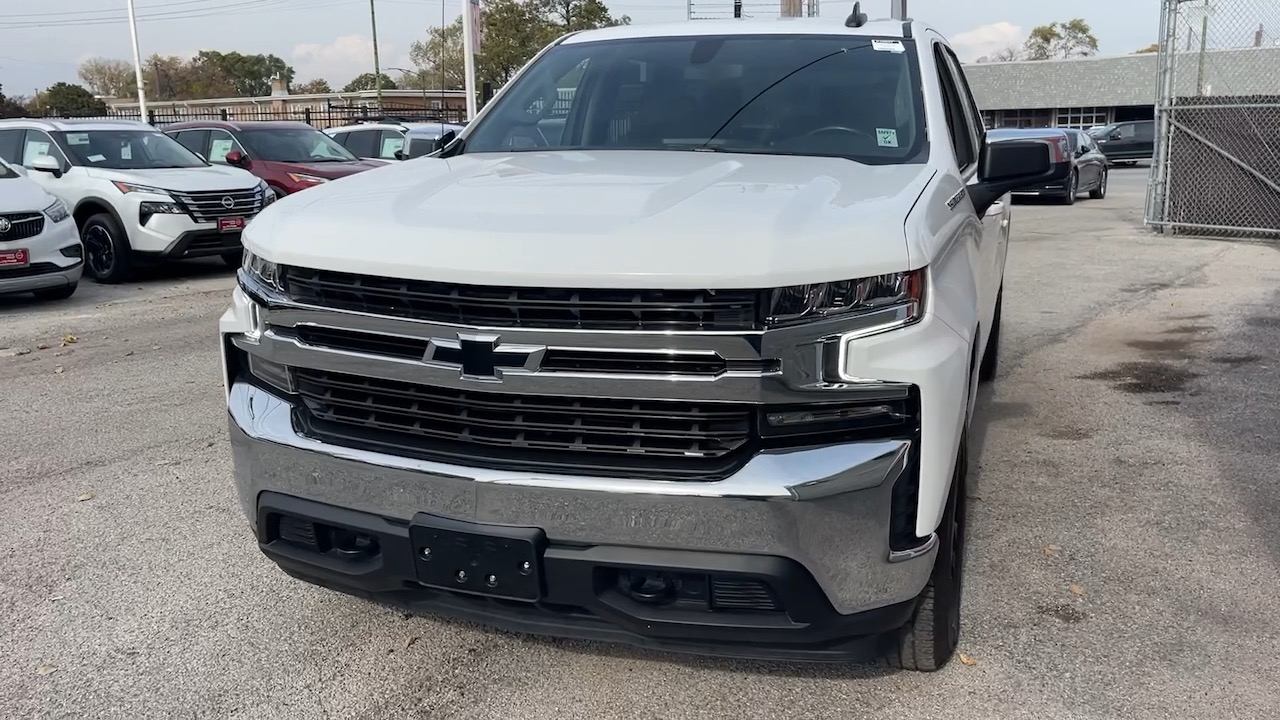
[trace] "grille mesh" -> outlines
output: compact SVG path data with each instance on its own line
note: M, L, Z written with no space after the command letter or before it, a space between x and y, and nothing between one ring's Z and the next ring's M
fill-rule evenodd
M6 231L0 233L0 242L6 242L20 240L37 236L43 231L45 222L44 214L38 213L17 213L15 214L0 214L0 217L8 221L9 227Z

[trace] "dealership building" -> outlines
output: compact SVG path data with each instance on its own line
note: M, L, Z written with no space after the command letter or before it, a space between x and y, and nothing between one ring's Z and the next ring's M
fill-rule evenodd
M1153 119L1157 86L1157 53L1146 53L1115 57L1095 57L1064 60L997 62L966 64L965 73L988 127L1088 127L1124 121ZM1280 96L1280 47L1253 47L1240 49L1215 50L1201 53L1194 51L1176 53L1175 72L1177 94L1181 97L1204 95L1227 96Z

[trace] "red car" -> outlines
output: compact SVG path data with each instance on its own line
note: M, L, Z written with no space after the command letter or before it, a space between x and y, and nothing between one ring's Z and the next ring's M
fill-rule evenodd
M179 143L213 163L223 163L243 168L262 179L281 196L349 175L387 165L385 161L357 158L335 140L305 123L293 121L255 121L235 122L213 121L189 121L167 125L163 131L176 139Z

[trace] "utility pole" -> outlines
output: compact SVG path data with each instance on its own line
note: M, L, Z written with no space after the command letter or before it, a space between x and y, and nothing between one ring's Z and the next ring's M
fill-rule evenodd
M464 80L466 117L468 121L473 120L477 112L476 81L475 55L476 51L476 24L479 5L478 0L463 0L462 16L463 24L464 70Z
M1203 95L1204 85L1205 66L1207 46L1207 36L1209 20L1209 16L1211 12L1210 0L1204 0L1202 12L1202 20L1200 36L1200 44L1197 79L1197 96Z
M132 49L135 68L136 87L139 104L140 120L146 122L148 117L142 67L136 25L136 19L133 0L127 0L127 7L130 26Z
M907 0L891 0L891 19L898 20L905 20L908 18L907 11Z
M375 4L375 0L370 0L370 9L373 49L375 86L378 109L381 114L383 105L382 98L382 87L377 34Z

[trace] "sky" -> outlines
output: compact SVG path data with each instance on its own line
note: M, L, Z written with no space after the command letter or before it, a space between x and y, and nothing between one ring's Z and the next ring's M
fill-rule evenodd
M296 69L295 83L321 77L337 88L373 67L369 0L136 0L140 51L144 58L152 54L190 56L203 49L276 54ZM11 8L0 14L0 82L6 95L29 95L57 81L77 82L76 70L81 61L93 57L133 58L124 0L56 0L42 4L3 0ZM1128 54L1157 40L1160 0L909 0L909 14L934 26L950 39L966 62L1022 42L1033 26L1080 17L1092 25L1103 55ZM381 66L410 68L409 45L426 36L427 28L454 21L460 11L462 0L375 0ZM614 16L628 15L634 24L685 20L685 0L605 0ZM847 16L853 2L821 0L820 15L836 20ZM776 17L777 2L745 0L746 14L768 19ZM695 0L694 14L720 14L732 5L732 0ZM863 0L863 10L873 17L888 15L890 0Z

